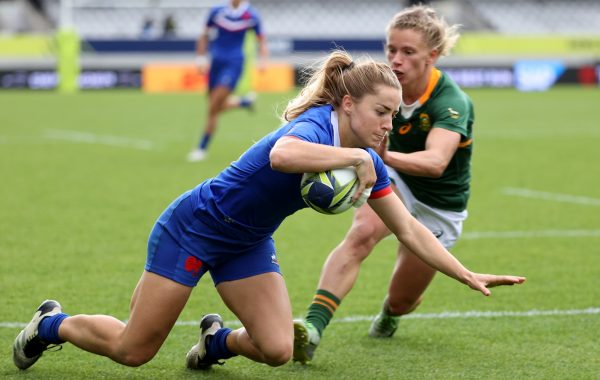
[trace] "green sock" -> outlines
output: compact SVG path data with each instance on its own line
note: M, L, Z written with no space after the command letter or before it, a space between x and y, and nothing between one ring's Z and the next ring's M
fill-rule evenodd
M336 296L327 291L322 289L318 289L308 310L306 321L312 324L318 331L320 336L322 336L323 332L333 317L333 315L341 302Z

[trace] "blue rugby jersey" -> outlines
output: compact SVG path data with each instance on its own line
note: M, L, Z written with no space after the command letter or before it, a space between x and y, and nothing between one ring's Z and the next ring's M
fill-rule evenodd
M261 19L256 9L246 2L242 2L237 9L231 8L229 4L213 7L210 11L206 23L206 27L214 30L215 35L210 34L212 38L209 45L209 50L213 59L220 60L226 60L243 59L243 44L245 35L248 30L253 29L258 37L262 37Z
M310 142L339 147L339 137L337 131L337 122L332 123L333 107L329 105L309 109L297 118L264 137L252 146L227 168L215 177L204 182L194 189L192 197L195 209L201 209L209 214L222 225L221 231L226 234L235 234L237 239L250 240L264 237L272 234L284 219L298 210L307 207L301 196L300 185L302 173L285 173L273 170L270 165L269 154L276 141L283 136L293 136ZM372 149L367 148L374 162L377 179L370 198L376 198L391 193L390 181L383 161Z

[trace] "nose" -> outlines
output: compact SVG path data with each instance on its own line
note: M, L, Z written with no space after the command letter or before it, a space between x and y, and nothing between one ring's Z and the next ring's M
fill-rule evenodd
M392 120L392 118L387 118L385 122L383 123L382 127L386 132L386 134L390 132L388 131L391 131L393 127Z
M400 66L402 63L402 57L400 53L398 52L390 56L390 62L393 68L395 66Z

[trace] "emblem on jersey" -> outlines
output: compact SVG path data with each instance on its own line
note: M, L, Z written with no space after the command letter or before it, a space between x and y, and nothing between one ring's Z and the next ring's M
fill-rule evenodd
M204 263L200 260L193 256L188 256L188 257L185 262L184 266L186 271L191 273L194 277L199 275L200 270L203 264Z
M419 116L420 122L420 127L422 131L428 132L431 128L431 121L429 115L425 113L421 113Z
M448 108L449 114L450 112L450 117L453 119L458 119L460 116L459 112L456 111L451 108Z

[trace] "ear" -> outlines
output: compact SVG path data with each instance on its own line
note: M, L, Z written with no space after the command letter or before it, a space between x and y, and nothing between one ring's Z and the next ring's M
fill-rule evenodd
M343 112L347 114L350 113L353 107L354 103L350 95L344 95L344 96L341 103L342 103L342 108Z
M439 51L436 49L434 49L430 51L427 61L428 65L433 65L438 60L439 56Z

